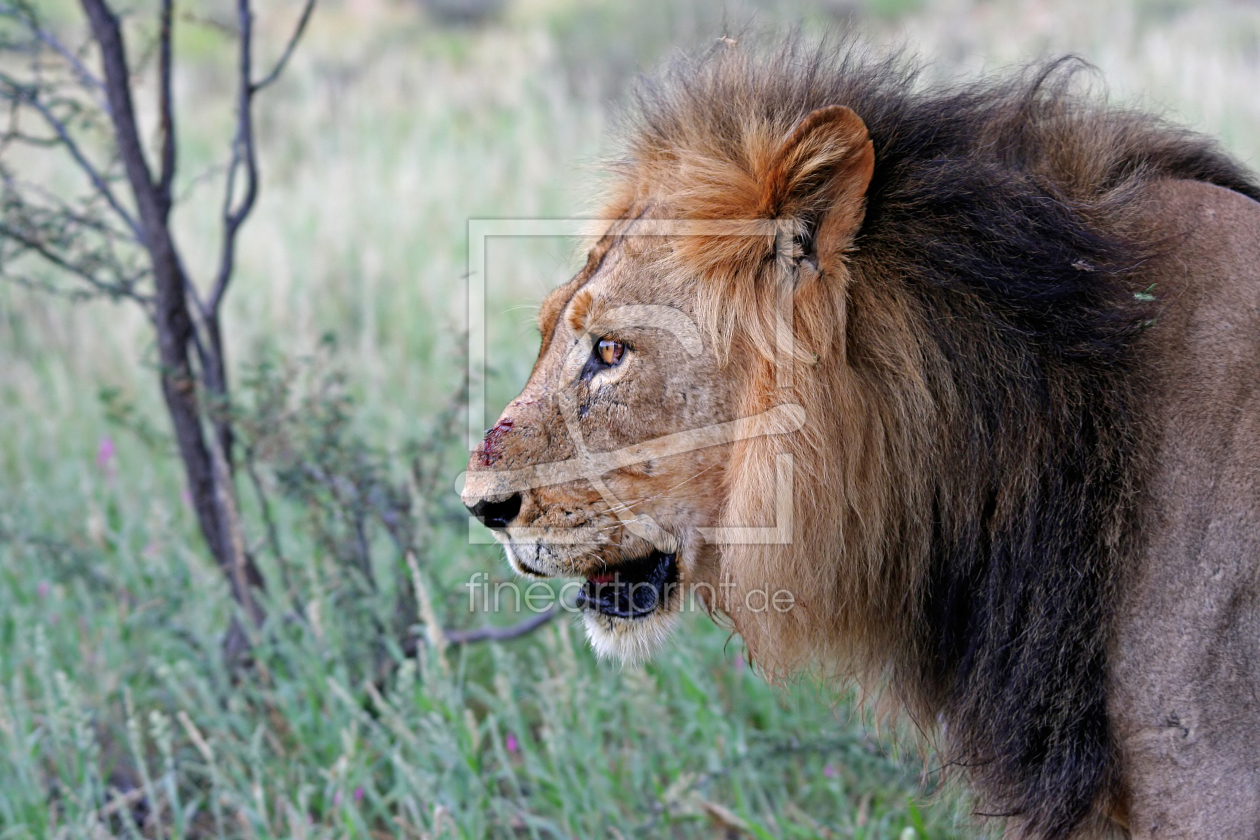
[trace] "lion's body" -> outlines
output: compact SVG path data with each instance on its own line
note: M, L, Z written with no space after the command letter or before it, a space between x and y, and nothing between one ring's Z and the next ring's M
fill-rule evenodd
M1149 395L1158 436L1141 521L1144 550L1119 576L1119 596L1109 647L1109 709L1135 837L1256 837L1260 830L1260 563L1260 205L1234 193L1199 183L1171 182L1152 190L1153 223L1182 234L1176 248L1151 267L1150 279L1165 289L1162 313L1139 347L1153 375Z
M613 221L577 277L547 299L540 320L544 344L530 381L471 460L466 499L500 534L518 571L602 580L619 567L659 587L666 578L707 586L706 605L729 616L760 666L776 676L809 665L886 686L924 728L943 722L939 747L975 784L982 812L1011 815L1011 832L1042 839L1103 835L1126 820L1137 837L1260 834L1260 580L1260 187L1209 141L1138 114L1111 111L1071 92L1068 74L1053 68L1037 76L937 93L917 93L897 64L806 53L792 44L765 61L733 49L646 92L607 211ZM600 649L636 657L666 632L681 601L662 589L661 608L623 616L617 600L591 601L587 627ZM781 236L684 233L650 224L773 221ZM708 528L766 527L791 510L791 541L716 539ZM644 312L668 308L696 330L695 347ZM750 593L792 592L792 610L751 609ZM739 418L761 418L757 432L724 437L707 433ZM536 471L567 459L586 466L562 479ZM594 463L589 452L633 453L638 460ZM784 455L793 459L790 489L779 482ZM576 527L584 544L560 537Z

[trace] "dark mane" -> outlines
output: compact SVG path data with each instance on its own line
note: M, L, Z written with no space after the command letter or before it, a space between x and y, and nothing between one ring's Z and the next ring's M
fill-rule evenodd
M1139 224L1149 185L1164 177L1210 182L1260 201L1260 185L1213 141L1151 115L1111 107L1078 84L1086 64L1072 58L1043 64L1007 78L928 90L918 83L918 72L901 58L875 59L849 44L811 48L795 40L767 56L724 45L699 62L687 62L640 91L629 129L631 159L659 157L672 146L704 144L706 154L740 161L749 125L768 125L784 137L809 113L826 105L847 105L865 122L874 146L875 171L852 255L846 359L874 388L890 394L909 387L869 349L882 343L870 308L896 301L913 319L935 415L916 421L937 426L922 451L901 454L930 472L926 495L900 513L901 533L887 534L887 546L927 556L894 559L920 569L902 644L889 647L892 687L923 720L945 719L946 760L967 767L988 811L1014 816L1028 837L1067 838L1116 795L1113 744L1107 718L1104 655L1117 566L1136 549L1134 510L1140 496L1148 442L1143 420L1143 370L1136 346L1158 307L1158 291L1142 284L1140 268L1167 246Z

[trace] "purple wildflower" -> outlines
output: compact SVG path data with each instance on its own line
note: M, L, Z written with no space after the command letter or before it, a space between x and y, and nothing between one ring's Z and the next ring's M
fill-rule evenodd
M98 447L96 458L96 465L110 477L114 475L114 460L116 452L114 443L111 436L106 435L101 437Z

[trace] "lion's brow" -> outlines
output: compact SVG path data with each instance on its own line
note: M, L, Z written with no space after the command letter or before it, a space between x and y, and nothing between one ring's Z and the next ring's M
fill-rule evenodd
M630 228L648 212L650 204L645 203L636 214L634 205L612 222L607 230L590 250L585 265L569 282L552 293L540 312L540 329L542 340L539 356L544 355L552 342L561 317L575 296L598 272L616 244L624 239ZM547 305L558 295L564 295L564 302L557 306Z

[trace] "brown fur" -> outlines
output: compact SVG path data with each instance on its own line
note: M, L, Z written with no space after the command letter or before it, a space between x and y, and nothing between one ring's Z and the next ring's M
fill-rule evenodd
M1256 424L1238 425L1257 367L1256 246L1238 241L1234 231L1258 229L1252 177L1205 140L1142 115L1108 110L1073 91L1070 68L1054 66L1008 81L920 93L902 64L790 43L769 57L729 47L644 91L606 217L614 219L576 278L549 297L541 312L542 350L529 383L469 464L468 502L517 493L521 471L593 453L646 452L634 465L585 471L586 480L541 480L525 490L505 541L514 566L527 574L591 576L654 550L678 553L682 582L708 584L706 604L729 617L763 670L778 676L811 666L888 687L923 727L943 721L946 759L968 770L985 812L1008 816L1012 834L1050 838L1096 835L1122 814L1138 836L1210 836L1211 814L1190 797L1161 795L1178 778L1205 792L1214 755L1245 776L1244 755L1260 742L1253 714L1239 743L1197 746L1195 772L1174 770L1167 748L1143 741L1153 716L1175 730L1192 713L1199 732L1225 737L1209 716L1241 720L1243 707L1213 687L1186 688L1201 676L1258 690L1256 669L1236 657L1252 654L1257 528ZM1247 302L1238 328L1222 339L1239 360L1226 374L1202 372L1194 315L1176 314L1188 297L1210 309L1212 295L1185 281L1187 255L1204 256L1222 293ZM777 466L792 456L792 540L787 544L707 542L701 529L776 525ZM587 617L596 646L635 658L659 641L680 601L658 616L626 623ZM1160 652L1203 598L1228 602L1189 647L1209 658L1222 638L1227 662L1161 667ZM661 443L677 433L763 415L758 434L677 451ZM1188 515L1204 535L1225 515L1245 552L1185 543L1177 528ZM671 307L699 325L703 353L642 315L645 306ZM1223 508L1194 502L1229 457L1242 459ZM624 363L592 374L584 362L602 336L626 342ZM1225 588L1190 597L1189 570L1226 562ZM1187 375L1218 410L1207 423L1185 421ZM748 224L749 235L677 235L677 221ZM793 592L794 609L753 611L744 597L757 590ZM1231 800L1231 826L1255 834L1260 810L1254 797ZM1168 430L1182 428L1216 447L1195 453ZM1175 209L1184 195L1206 208L1187 222ZM1218 205L1234 222L1228 229L1202 221ZM1193 460L1190 476L1168 471L1178 458ZM1186 710L1168 724L1167 696Z

